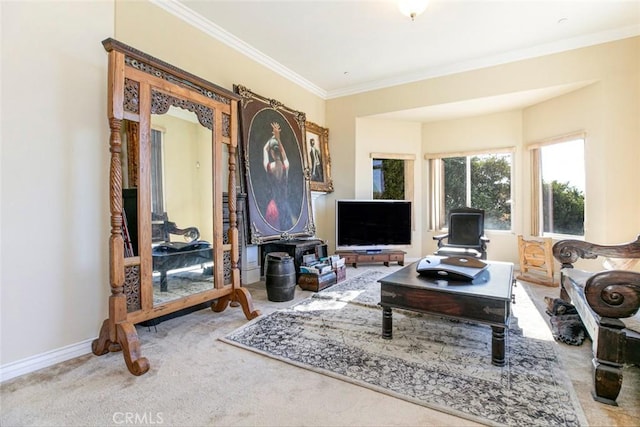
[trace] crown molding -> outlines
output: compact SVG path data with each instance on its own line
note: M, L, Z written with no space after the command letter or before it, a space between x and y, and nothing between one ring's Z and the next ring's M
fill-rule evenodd
M223 43L253 60L312 93L326 100L327 92L270 57L266 55L212 22L182 4L176 0L148 0L153 4L179 18L208 35Z
M294 83L325 100L332 99L419 81L508 63L562 52L623 39L640 35L640 24L583 36L576 37L540 45L525 49L515 50L496 55L479 58L427 69L423 70L328 91L319 87L215 24L185 6L176 0L148 0L152 3L230 47Z

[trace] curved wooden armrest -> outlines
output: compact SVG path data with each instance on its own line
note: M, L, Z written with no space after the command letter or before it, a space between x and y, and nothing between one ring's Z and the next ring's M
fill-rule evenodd
M629 243L617 245L600 245L578 240L562 240L553 245L553 256L565 267L571 268L573 264L580 258L587 259L594 259L600 256L615 258L640 258L640 234L635 241Z
M630 317L636 314L640 307L640 273L630 271L616 270L606 271L595 274L588 279L585 284L585 297L590 307L600 316L616 319Z
M185 236L185 238L190 239L187 241L192 242L199 239L200 235L199 231L197 227L188 227L184 229L178 228L175 223L171 222L167 222L167 230L170 234L181 235Z

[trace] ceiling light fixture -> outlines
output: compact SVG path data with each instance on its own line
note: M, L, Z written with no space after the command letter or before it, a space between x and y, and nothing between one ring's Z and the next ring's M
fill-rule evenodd
M410 17L413 22L415 17L419 15L425 11L428 5L428 0L398 0L398 7L401 13L408 17Z

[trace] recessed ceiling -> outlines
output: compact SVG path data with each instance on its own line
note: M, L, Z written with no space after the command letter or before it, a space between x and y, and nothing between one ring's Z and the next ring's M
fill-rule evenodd
M160 6L323 98L328 99L443 75L485 67L640 35L640 0L627 1L611 0L494 0L431 0L427 9L413 21L399 12L396 0L309 1L279 0L151 0Z
M428 122L444 120L455 118L475 116L522 109L571 92L594 83L593 81L581 82L533 90L518 92L451 103L441 104L369 116L374 118L407 121Z

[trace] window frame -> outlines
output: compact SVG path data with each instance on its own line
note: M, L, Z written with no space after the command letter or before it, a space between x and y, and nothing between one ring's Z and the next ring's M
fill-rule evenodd
M370 188L371 194L371 199L373 199L373 172L374 170L373 159L391 160L404 160L404 188L405 200L411 201L412 211L412 230L415 230L415 187L414 183L415 171L415 161L416 157L414 154L404 153L393 153L371 152L370 151L369 156L371 160L370 165L371 177L372 179Z
M583 212L584 218L583 231L583 235L572 235L568 234L544 232L543 215L543 204L542 197L543 193L541 148L547 146L564 143L576 140L582 140L583 146L583 154L585 160L586 143L587 139L585 131L581 130L538 141L528 145L527 148L530 152L531 164L531 235L538 237L549 237L559 239L575 239L582 240L585 238L587 218L586 217L587 194L585 181L584 198L584 208ZM586 163L583 168L586 180Z
M508 154L511 156L510 171L510 186L511 216L510 229L504 230L487 228L485 229L497 233L512 233L514 229L514 220L513 222L515 207L514 198L515 159L516 147L503 147L501 148L491 148L480 150L473 150L457 152L439 153L428 153L424 155L424 159L428 161L427 168L427 178L429 183L428 188L429 194L428 198L429 202L429 229L432 231L446 231L446 216L444 210L444 172L442 160L448 158L463 157L467 158L475 156L486 155ZM466 174L470 173L467 167ZM466 197L470 197L469 193Z
M405 170L407 166L405 161L400 159L390 159L384 158L374 157L370 160L372 160L372 199L377 200L375 199L381 200L385 199L383 198L376 197L376 193L382 194L386 194L385 181L385 177L382 172L383 168L383 163L386 161L395 161L402 162L402 192L403 194L402 199L406 198L406 193L405 186L407 179ZM380 184L380 188L376 192L376 184ZM382 179L375 179L377 175ZM377 164L379 161L379 165Z

